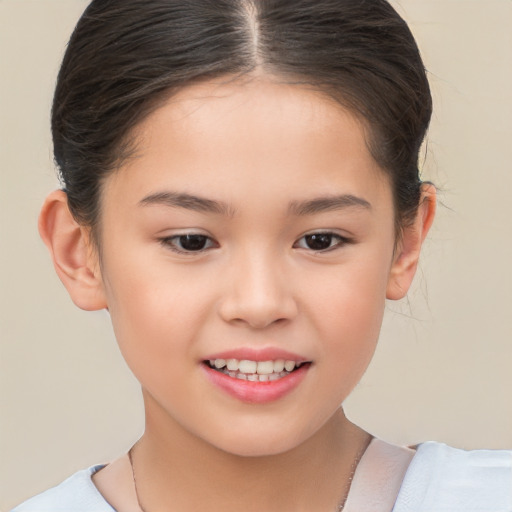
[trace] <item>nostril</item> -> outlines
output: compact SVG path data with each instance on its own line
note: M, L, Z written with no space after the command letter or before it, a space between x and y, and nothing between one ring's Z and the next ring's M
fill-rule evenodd
M256 329L264 329L273 326L284 325L290 319L284 318L279 318L275 319L271 317L269 318L254 318L246 317L244 318L236 318L230 321L233 325L245 326L249 328Z
M237 326L248 326L258 330L273 325L282 325L297 315L297 306L290 285L290 280L284 278L283 272L279 276L276 267L270 264L264 265L259 260L251 265L249 261L245 260L238 266L234 266L233 275L229 276L224 293L219 304L219 313L223 320Z

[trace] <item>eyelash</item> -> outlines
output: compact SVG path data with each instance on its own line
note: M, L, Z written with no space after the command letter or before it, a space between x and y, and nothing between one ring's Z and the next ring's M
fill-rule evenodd
M218 247L218 244L210 236L193 233L185 233L163 238L159 240L163 246L179 254L183 254L187 255L198 254L205 252L212 248ZM299 248L311 251L315 253L323 253L331 251L354 242L351 239L329 231L319 231L305 234L294 243L293 248ZM313 238L323 236L330 237L330 244L327 248L315 250L310 247L299 246L299 243L309 237ZM196 250L189 250L182 248L178 248L179 240L188 237L196 237L205 243L206 247L203 247Z
M339 234L328 231L319 231L305 234L295 242L293 248L300 248L313 251L315 253L324 253L332 251L354 242L350 238L339 235ZM331 238L329 247L322 249L315 250L310 247L302 247L298 246L300 241L305 240L309 237L322 237L323 235Z
M197 254L202 253L208 250L213 247L218 247L218 244L209 236L198 233L183 233L185 234L174 235L169 237L161 238L160 243L166 248L168 248L174 252L187 255L190 254ZM202 239L204 239L205 243L211 245L208 247L204 247L200 249L196 250L192 250L180 249L177 244L180 240L187 237L196 237Z

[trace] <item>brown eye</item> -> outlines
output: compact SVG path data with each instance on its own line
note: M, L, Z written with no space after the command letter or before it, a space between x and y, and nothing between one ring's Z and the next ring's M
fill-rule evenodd
M334 233L326 232L320 232L308 234L299 239L294 246L299 248L312 250L318 252L326 251L343 245L350 242L349 240Z
M191 233L189 234L178 235L162 239L161 242L164 246L168 247L172 250L179 253L191 253L204 251L216 245L212 239L205 235Z
M327 249L331 247L333 238L331 234L315 234L311 235L307 235L305 238L306 245L313 250L323 250Z
M207 237L203 235L183 235L179 236L177 241L180 248L186 251L199 251L205 248L208 241Z

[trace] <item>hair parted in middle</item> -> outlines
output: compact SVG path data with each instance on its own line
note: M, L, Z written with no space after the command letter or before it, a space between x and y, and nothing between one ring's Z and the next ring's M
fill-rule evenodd
M420 181L417 163L419 151L431 118L432 102L424 66L414 39L407 25L386 0L93 0L77 24L66 51L58 78L52 113L52 127L55 158L71 211L78 222L89 226L96 232L101 210L101 187L103 179L120 166L133 150L131 135L135 126L178 90L197 82L222 77L231 80L265 75L282 82L300 84L318 89L358 116L366 126L368 147L376 161L389 176L394 198L397 228L414 218L420 198Z

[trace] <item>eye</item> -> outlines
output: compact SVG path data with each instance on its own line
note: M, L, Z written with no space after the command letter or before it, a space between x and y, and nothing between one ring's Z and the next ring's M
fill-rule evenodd
M161 243L166 247L168 247L172 250L179 253L195 253L204 251L213 247L218 246L211 238L205 235L191 233L189 234L184 234L168 237L161 239Z
M294 247L312 250L318 252L327 251L350 242L350 240L334 233L326 232L319 232L317 233L311 233L304 236L297 241L294 245Z

